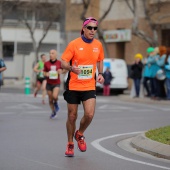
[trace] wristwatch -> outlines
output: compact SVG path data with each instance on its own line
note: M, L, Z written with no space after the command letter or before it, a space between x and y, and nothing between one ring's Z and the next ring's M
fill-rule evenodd
M102 75L103 77L103 73L99 72L98 75Z

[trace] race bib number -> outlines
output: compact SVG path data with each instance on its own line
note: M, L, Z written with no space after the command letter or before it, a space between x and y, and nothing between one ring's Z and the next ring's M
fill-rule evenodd
M77 66L81 69L81 73L78 75L78 79L91 79L93 75L93 65L81 65Z
M50 71L49 74L49 79L58 79L58 72L56 71Z

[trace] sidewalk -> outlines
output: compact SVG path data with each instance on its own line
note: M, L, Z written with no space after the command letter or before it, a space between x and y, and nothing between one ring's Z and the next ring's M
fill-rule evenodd
M132 138L131 143L131 145L139 151L145 152L154 156L170 160L170 145L163 144L156 141L154 141L150 139L145 136L145 133L142 133ZM132 98L129 91L125 91L125 94L119 95L119 98L123 101L137 103L151 104L158 105L170 105L170 101L166 100L153 100L147 97L136 98Z
M159 105L157 104L163 105L161 104L166 105L170 105L170 100L153 100L147 97L133 98L129 96L131 95L127 92L128 93L119 95L119 98L124 101L136 103L141 103L150 104L154 104Z
M145 136L145 133L143 133L138 135L133 138L132 137L131 144L131 145L139 151L145 152L152 155L157 157L166 159L170 160L170 145L163 144L156 141L154 141L150 139Z

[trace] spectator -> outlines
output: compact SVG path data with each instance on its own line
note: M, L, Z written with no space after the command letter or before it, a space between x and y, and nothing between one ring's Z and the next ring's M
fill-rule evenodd
M107 67L105 72L104 72L103 76L105 80L104 82L103 93L104 96L109 96L110 94L110 84L113 77L112 78L112 73L110 71L109 67Z
M156 86L156 78L155 80L157 69L158 71L158 67L156 63L156 58L158 57L157 55L158 51L155 51L159 49L156 48L156 50L152 47L148 47L146 51L147 51L148 55L147 62L147 64L149 68L149 74L148 74L150 78L150 82L151 94L151 99L154 99L156 96L157 91Z
M165 80L166 85L167 97L166 96L167 100L170 100L170 47L168 47L167 50L165 61L165 66L164 67L165 69L166 81Z
M1 82L3 82L2 73L4 71L7 69L3 59L0 59L0 88L3 83Z
M157 91L156 95L157 94L155 99L157 100L164 99L166 98L166 94L164 85L165 83L165 75L164 77L163 73L161 79L156 76L156 85ZM157 68L157 73L161 71L164 72L164 67L166 55L166 47L164 46L160 46L159 49L159 54L157 58L156 57L156 62L158 69Z
M144 96L149 97L151 96L150 79L150 72L151 74L150 69L150 64L148 64L148 62L149 54L146 59L145 57L145 60L143 62L144 66L143 71L143 83L144 89L145 89L147 94Z
M142 74L143 65L141 61L142 61L143 57L140 53L139 53L135 55L135 60L131 67L131 72L132 70L131 74L131 78L133 79L135 87L136 94L135 97L139 97L140 87L140 85Z

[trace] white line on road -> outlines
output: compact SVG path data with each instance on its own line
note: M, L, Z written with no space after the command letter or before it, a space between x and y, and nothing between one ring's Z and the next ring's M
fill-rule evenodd
M106 105L103 105L97 108L100 109L104 109L108 107L108 105L104 104Z
M112 156L116 157L120 159L126 160L128 161L137 163L146 165L154 167L163 169L170 170L170 168L168 167L158 165L154 164L141 161L133 159L128 158L111 151L106 149L100 145L100 142L108 139L117 137L127 135L131 135L140 133L142 132L132 132L130 133L118 134L114 135L101 138L96 140L91 143L93 147L94 147L102 152L103 152Z

